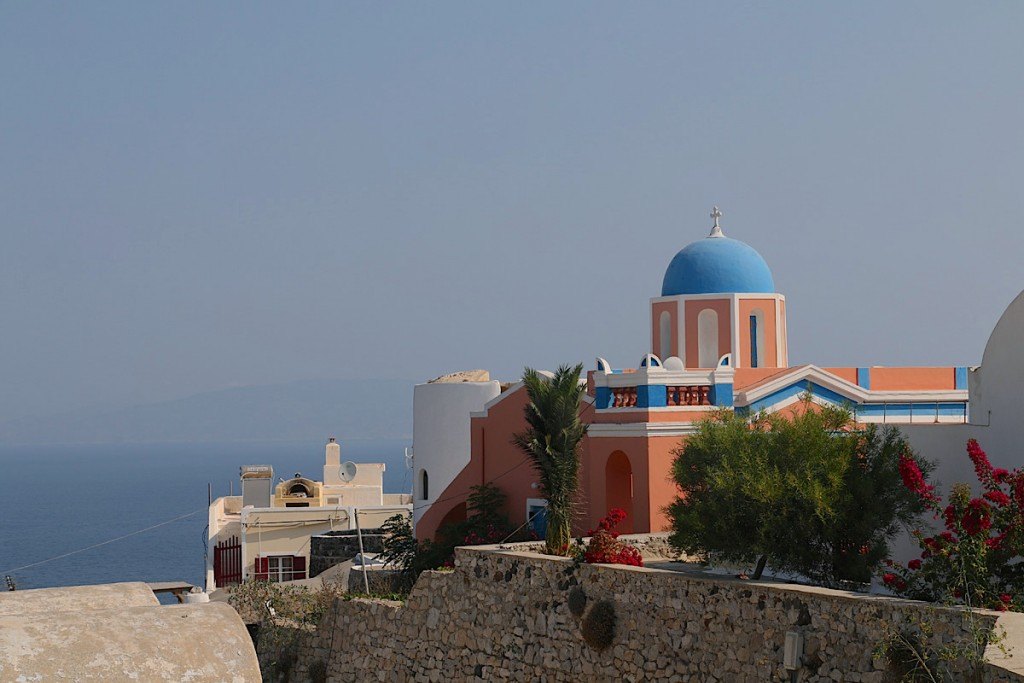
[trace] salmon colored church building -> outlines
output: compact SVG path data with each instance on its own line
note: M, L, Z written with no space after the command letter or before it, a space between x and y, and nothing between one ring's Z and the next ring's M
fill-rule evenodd
M820 367L813 365L789 366L785 296L776 291L769 265L751 246L724 235L716 206L710 235L683 247L668 264L659 296L650 299L650 349L636 368L615 369L601 357L588 373L581 419L590 426L582 444L582 517L578 533L594 527L612 506L624 509L628 516L619 529L627 534L669 530L665 509L678 493L671 476L673 453L711 410L723 408L747 414L788 410L808 392L814 402L850 406L858 421L913 425L967 423L968 367ZM504 384L490 379L485 371L450 375L414 388L414 521L417 538L431 538L444 523L465 519L467 494L472 486L492 481L508 495L506 515L517 526L529 520L541 532L545 502L539 495L532 465L511 442L512 434L524 430L523 411L527 398L522 383Z

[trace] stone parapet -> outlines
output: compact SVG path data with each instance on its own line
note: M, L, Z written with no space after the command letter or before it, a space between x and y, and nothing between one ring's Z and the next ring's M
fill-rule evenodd
M405 603L376 600L337 600L316 631L303 639L295 671L300 681L312 671L326 671L330 680L425 681L487 680L760 681L821 681L880 682L887 680L887 663L874 653L894 630L915 631L922 622L932 627L923 644L930 650L971 643L973 633L990 631L998 613L955 609L905 600L787 584L745 581L703 574L618 566L577 564L568 560L495 547L458 548L455 571L424 572ZM599 614L614 612L614 635L602 650L588 643L600 629ZM802 655L794 675L783 663L787 632L802 640ZM1008 667L989 665L985 671L986 681L1024 681Z

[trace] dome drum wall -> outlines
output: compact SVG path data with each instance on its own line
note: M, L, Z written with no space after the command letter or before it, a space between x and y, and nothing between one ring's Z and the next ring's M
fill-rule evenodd
M651 300L651 350L661 358L676 356L682 359L687 369L713 368L722 356L729 354L732 366L736 368L788 368L788 356L785 317L785 298L778 294L749 294L745 293L660 297Z

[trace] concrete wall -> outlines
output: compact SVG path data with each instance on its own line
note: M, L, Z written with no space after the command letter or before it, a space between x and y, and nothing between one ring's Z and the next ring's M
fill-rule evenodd
M242 621L231 607L225 604L209 603L193 605L123 607L118 609L65 611L0 615L0 681L172 681L254 683L262 678L251 639Z
M159 601L147 584L140 582L119 583L8 591L0 592L0 616L39 614L80 610L109 609L159 605Z
M486 403L500 394L500 385L498 381L449 383L443 382L419 384L414 387L414 413L413 436L414 458L414 526L418 523L427 508L451 483L470 460L470 414L483 409ZM429 482L428 498L422 498L421 474L426 469Z
M455 572L429 572L422 575L406 603L361 600L337 601L315 633L307 636L298 653L298 680L304 680L311 666L324 666L332 680L425 681L461 680L772 681L884 681L886 664L872 653L886 637L886 628L926 621L936 628L928 643L934 647L967 641L974 623L983 630L990 628L996 613L961 611L908 601L799 586L737 580L653 569L589 565L523 552L476 548L458 548ZM606 650L596 650L585 642L581 633L597 601L610 600L615 610L615 635ZM783 667L783 647L787 632L802 634L805 654L794 677ZM574 588L584 591L586 603L582 618L571 613L567 603ZM990 668L987 680L1024 680L1005 669Z

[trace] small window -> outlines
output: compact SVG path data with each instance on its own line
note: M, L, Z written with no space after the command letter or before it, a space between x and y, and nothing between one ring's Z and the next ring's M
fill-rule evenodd
M762 366L765 352L765 344L764 313L759 309L755 309L749 317L750 341L750 367L757 368Z
M697 321L698 333L698 368L715 368L719 359L718 316L714 309L702 309L698 315Z
M268 558L268 580L272 582L280 582L289 581L300 577L295 577L295 558L292 556L272 556Z
M426 470L421 470L420 479L420 494L421 500L429 500L429 479L428 474Z
M656 353L662 358L666 358L673 355L671 347L671 314L667 311L663 311L660 316L659 323L660 340L660 345Z

